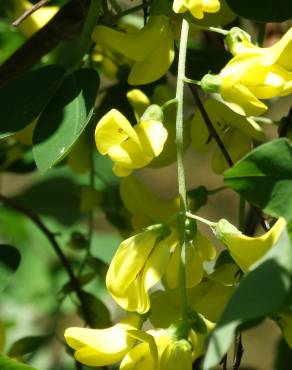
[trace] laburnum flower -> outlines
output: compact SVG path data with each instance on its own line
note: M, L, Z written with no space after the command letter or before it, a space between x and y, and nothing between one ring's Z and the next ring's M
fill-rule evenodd
M286 225L286 222L284 218L279 218L270 230L261 236L255 237L250 237L243 234L225 219L220 220L217 224L216 229L216 235L225 245L228 249L233 259L240 268L245 272L249 270L251 266L268 252L275 244L278 240L282 232Z
M173 61L174 57L174 38L169 19L166 15L152 15L149 20L146 26L136 32L126 33L112 29L108 27L99 25L95 27L92 36L93 41L113 51L120 53L132 61L133 63L128 79L129 84L134 85L146 84L155 81L161 77L166 73Z
M220 9L220 1L218 0L174 0L173 5L173 11L176 13L182 13L188 11L196 18L199 19L203 19L204 15L204 13L215 13L219 11Z
M157 329L148 331L150 338L132 348L124 358L121 363L120 370L154 370L158 369L163 370L173 370L177 369L184 370L192 370L192 363L205 352L205 341L207 336L214 326L214 324L204 318L204 322L206 329L206 333L202 334L194 332L192 329L189 333L187 339L182 339L175 335L173 335L173 330L171 326L169 329ZM150 347L153 347L153 339L157 350L150 350Z
M178 239L176 230L172 230L168 236L164 237L162 228L158 226L157 228L151 228L135 235L123 241L118 248L110 264L106 277L106 285L109 292L120 306L129 311L136 311L141 314L146 313L150 308L150 299L148 291L161 279L165 272L171 252L172 247L176 244Z
M198 230L192 240L186 243L186 262L185 266L186 282L186 287L189 288L193 287L198 284L202 280L203 276L203 262L207 260L213 260L216 256L216 250L212 242L205 236ZM166 271L165 278L165 283L169 289L177 288L179 284L179 262L181 257L180 254L179 242L177 242L173 249Z
M204 104L205 109L214 127L232 160L235 163L252 149L252 138L260 141L264 139L264 133L262 129L253 119L241 116L229 108L224 104L218 101L209 99ZM210 134L205 122L199 110L197 110L191 122L191 134L192 142L195 148L200 151L206 151L212 147L215 141L210 136ZM216 148L212 157L212 167L215 173L219 174L226 170L229 166L220 148L216 146Z
M121 360L133 346L136 340L135 338L128 333L128 331L135 330L141 327L142 323L141 315L130 313L122 320L117 324L109 328L103 329L92 329L75 327L67 328L64 335L68 345L75 350L74 356L76 360L88 366L103 366L110 365Z
M176 136L175 127L176 129L176 104L170 104L163 109L164 119L164 126L167 130L168 134L162 153L151 162L149 166L154 168L166 166L176 161L176 146L174 145ZM150 105L152 103L161 106L167 102L174 98L174 92L167 84L161 84L156 87L151 98L151 102L148 96L138 89L130 90L127 94L127 99L133 108L136 118L138 121L143 113ZM189 121L184 121L184 151L189 146L190 142L189 127Z
M269 99L278 96L285 96L291 94L292 90L292 61L291 57L292 49L292 28L274 45L267 48L258 47L252 44L247 34L242 32L237 32L237 36L232 39L234 41L229 42L230 49L234 56L221 71L218 77L218 87L223 98L230 107L238 113L244 115L259 115L267 111L267 106L259 99ZM204 81L208 81L208 76Z
M146 185L140 180L133 175L131 175L122 179L120 185L120 195L123 203L132 216L131 220L132 226L136 229L148 226L154 223L161 222L169 218L174 214L179 211L179 198L165 199L159 197L148 189Z
M141 168L149 164L154 158L160 154L163 149L164 144L167 138L167 132L161 121L155 120L146 116L142 116L140 122L133 127L131 125L124 115L115 109L113 109L100 119L96 127L95 134L95 139L97 148L102 155L108 155L114 163L113 171L118 176L128 176L134 169Z

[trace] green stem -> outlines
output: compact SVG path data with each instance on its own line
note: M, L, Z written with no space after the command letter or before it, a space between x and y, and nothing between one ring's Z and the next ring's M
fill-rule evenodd
M201 84L201 82L196 80L195 80L185 77L184 80L184 82L197 85L200 86Z
M186 212L186 216L193 219L197 220L205 224L206 224L211 227L216 227L217 223L215 222L210 221L205 219L204 218L197 215L195 215L189 212Z
M177 104L177 99L175 98L173 99L171 99L165 102L161 107L162 110L164 110L168 107L173 104Z
M190 23L190 26L196 29L200 30L213 32L218 33L225 36L230 32L227 30L226 30L216 27L209 26L204 26L192 23Z
M180 238L180 256L179 283L181 295L181 302L182 318L187 321L188 315L187 292L186 288L185 265L186 243L186 235L185 226L187 218L186 216L187 208L187 203L183 157L183 109L184 87L185 69L187 48L189 25L187 20L183 19L182 23L180 40L178 64L178 70L176 92L177 105L176 124L176 138L177 156L178 178L178 184L180 200L179 228Z

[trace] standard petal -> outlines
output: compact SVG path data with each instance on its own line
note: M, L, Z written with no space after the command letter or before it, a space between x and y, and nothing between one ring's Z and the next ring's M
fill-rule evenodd
M95 130L95 141L98 149L101 154L107 154L109 150L113 147L118 145L122 143L129 138L130 138L138 143L138 139L135 131L125 116L115 109L111 109L106 115L104 115L98 123Z
M137 124L135 128L141 144L141 146L146 155L153 158L158 156L162 151L167 138L167 131L161 122L151 120L149 121L142 121L138 124Z

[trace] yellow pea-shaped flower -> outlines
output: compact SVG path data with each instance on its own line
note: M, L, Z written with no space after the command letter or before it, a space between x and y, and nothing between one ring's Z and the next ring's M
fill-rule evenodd
M225 245L228 249L232 257L239 267L245 272L249 270L251 266L268 252L278 240L282 232L286 225L286 222L284 218L279 218L270 230L263 235L258 237L250 237L243 234L227 221L223 219L218 222L216 229L217 236Z
M117 324L107 329L93 329L73 327L66 329L64 336L68 345L75 350L74 356L76 360L88 366L106 366L122 360L122 359L135 343L135 338L127 333L128 331L140 328L142 321L141 317L136 314L127 314L129 315Z
M151 119L147 120L142 120L136 125L132 127L128 120L117 110L113 109L100 119L96 127L95 134L95 139L97 148L102 155L108 155L114 163L113 171L118 176L128 176L134 169L141 168L149 164L154 158L160 154L163 149L164 144L167 138L167 132L162 123L162 122Z
M199 19L203 19L204 15L204 13L215 13L219 11L220 9L220 1L218 0L174 0L173 5L173 11L176 13L182 13L188 11L196 18Z
M136 32L126 33L115 30L105 26L95 26L92 37L94 42L121 54L130 59L133 63L128 79L129 84L134 85L146 84L155 81L161 77L166 73L173 61L174 57L174 36L170 25L170 21L168 17L164 15L152 15L146 26Z
M166 237L161 240L158 240L162 237L161 230L157 229L150 229L135 235L123 241L120 245L109 267L106 278L106 284L109 292L118 304L125 309L129 311L136 311L142 314L150 310L150 299L148 291L152 287L161 279L165 272L173 244L177 242L177 232L173 231Z

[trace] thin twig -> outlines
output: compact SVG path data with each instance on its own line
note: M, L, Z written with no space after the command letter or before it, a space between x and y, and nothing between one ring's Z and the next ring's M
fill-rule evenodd
M196 86L195 86L191 84L188 85L194 98L206 125L211 136L214 138L224 157L229 166L231 167L233 166L233 162L221 139L213 125L213 124L206 111L200 99Z
M42 7L48 4L51 0L40 0L40 1L33 5L30 9L26 10L23 14L12 23L12 26L17 27L27 18L36 11Z
M4 196L0 194L0 200L6 207L14 210L24 215L32 221L46 237L52 246L55 252L60 260L70 279L70 282L79 300L81 308L83 312L84 318L87 324L91 326L92 322L89 311L80 286L79 282L74 273L69 262L63 252L61 248L55 238L55 234L50 231L42 221L38 215L29 209Z
M233 370L239 370L241 362L243 355L244 350L243 349L242 340L242 336L240 332L237 336L236 341L235 351L233 365Z
M227 355L226 353L220 362L220 365L222 365L222 370L227 370Z

